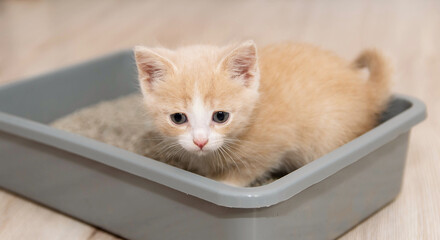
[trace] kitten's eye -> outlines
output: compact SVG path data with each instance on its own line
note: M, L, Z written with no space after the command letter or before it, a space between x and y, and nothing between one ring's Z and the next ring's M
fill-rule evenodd
M219 112L214 112L213 117L213 121L219 123L223 123L227 121L229 117L229 113L228 112L218 111Z
M182 124L186 122L187 122L187 118L185 114L183 113L173 113L175 114L171 114L170 117L173 122L177 124Z

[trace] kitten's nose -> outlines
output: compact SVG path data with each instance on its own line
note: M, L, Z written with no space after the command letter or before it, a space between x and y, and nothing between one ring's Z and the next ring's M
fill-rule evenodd
M200 149L204 149L202 148L208 143L208 139L206 138L203 138L199 139L193 139L194 144L198 146Z

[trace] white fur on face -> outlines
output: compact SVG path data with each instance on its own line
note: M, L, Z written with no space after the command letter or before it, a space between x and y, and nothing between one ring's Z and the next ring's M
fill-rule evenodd
M223 143L223 136L215 131L213 128L212 117L214 110L208 108L201 97L196 84L193 100L190 107L186 113L188 118L189 126L184 134L180 135L178 141L180 145L188 151L197 153L199 155L203 155L211 151L217 150ZM208 141L206 145L201 150L194 142L195 139L202 140L207 139Z

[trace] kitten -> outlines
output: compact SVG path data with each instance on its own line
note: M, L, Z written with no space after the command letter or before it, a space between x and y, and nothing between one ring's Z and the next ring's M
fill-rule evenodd
M331 53L309 45L288 43L272 45L257 50L253 40L241 44L223 47L209 46L189 46L173 51L161 48L135 47L134 51L137 64L140 84L145 106L159 137L154 158L225 183L236 186L248 186L273 171L292 171L306 164L353 139L374 127L389 98L389 71L386 63L379 53L373 50L364 51L354 62L350 64ZM369 80L363 79L360 70L363 66L369 69Z

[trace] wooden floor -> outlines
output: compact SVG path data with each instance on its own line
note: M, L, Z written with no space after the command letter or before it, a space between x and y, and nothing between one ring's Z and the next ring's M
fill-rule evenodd
M191 1L142 1L100 0L50 1L26 0L12 1L0 0L0 84L52 70L117 50L139 44L173 47L184 44L205 43L220 44L243 39L253 39L259 44L290 40L310 42L335 51L346 58L352 58L365 47L377 47L390 56L395 67L395 91L415 96L426 102L428 109L429 119L413 129L402 191L397 200L346 234L341 239L440 239L440 0L427 1L403 0L379 1L322 0L306 1ZM0 190L0 239L113 239L114 237L95 228Z

